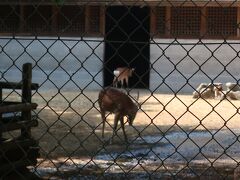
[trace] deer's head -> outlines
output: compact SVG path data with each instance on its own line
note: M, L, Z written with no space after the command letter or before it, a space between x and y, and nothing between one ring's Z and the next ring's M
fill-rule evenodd
M131 127L136 116L138 110L138 106L134 103L133 102L133 107L131 109L130 108L127 116L127 120L130 126L131 124Z
M139 97L139 91L137 91L137 97L135 98L132 97L134 96L130 96L132 100L133 104L132 103L132 108L129 108L128 113L127 119L130 126L131 124L131 127L136 116L137 112L140 108Z

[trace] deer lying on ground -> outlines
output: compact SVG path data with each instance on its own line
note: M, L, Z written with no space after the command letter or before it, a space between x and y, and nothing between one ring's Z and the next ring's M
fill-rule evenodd
M240 91L240 86L236 83L227 82L226 84L227 90L228 91L235 91L233 92L237 91Z
M132 126L134 120L137 112L138 111L138 107L132 100L129 96L121 91L111 87L107 87L109 88L104 89L99 92L99 96L98 101L100 109L102 119L103 123L102 132L102 137L104 140L104 131L106 119L106 112L114 113L115 115L114 119L113 134L110 143L112 143L113 138L117 133L117 129L118 121L120 121L123 132L124 137L126 142L128 142L127 137L125 132L124 121L124 116L128 116L127 117L128 124Z
M128 86L129 76L130 78L135 70L135 68L121 67L120 67L116 69L115 68L114 72L113 87L117 87L119 81L120 82L122 88L124 84L124 80L126 83L127 88Z
M214 86L215 98L219 98L222 99L222 97L223 87L221 83L216 83L218 84L214 84Z
M193 92L193 98L204 98L202 99L214 98L215 94L214 89L214 85L212 84L201 83L196 90L196 91Z

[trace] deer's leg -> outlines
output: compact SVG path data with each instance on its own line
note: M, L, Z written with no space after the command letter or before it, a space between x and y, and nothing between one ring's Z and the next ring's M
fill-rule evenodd
M117 77L114 77L113 82L113 87L115 87L116 86L117 88Z
M102 111L101 109L102 124L103 122L102 129L102 139L104 139L104 132L105 124L106 120L105 111Z
M120 83L121 81L121 88L125 87L124 86L124 79L121 79Z
M128 88L128 78L125 79L126 83L126 88Z
M113 79L112 85L114 88L115 84L115 76Z
M128 141L125 130L124 117L122 117L120 118L121 126L122 128L125 141L127 144Z
M110 141L110 143L111 145L114 137L117 133L117 129L118 123L120 116L119 114L115 114L114 121L113 132L112 137Z

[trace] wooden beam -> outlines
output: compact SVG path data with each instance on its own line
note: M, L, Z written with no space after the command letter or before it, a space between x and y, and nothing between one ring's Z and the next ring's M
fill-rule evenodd
M16 89L21 90L23 86L23 84L21 81L20 83L16 82L0 82L0 88L5 89ZM37 90L39 87L40 86L36 83L32 83L31 86L31 90Z
M1 132L6 132L16 130L20 130L18 129L24 128L37 127L38 125L38 121L36 120L26 120L24 121L14 122L10 123L12 122L9 123L1 124L0 129Z
M22 104L8 105L1 105L0 108L0 113L6 113L17 112L24 111L22 112L29 111L30 111L37 108L37 104L35 103L20 103Z
M8 105L12 105L21 104L23 102L10 101L2 101L1 105L0 106Z
M38 142L36 140L29 138L31 139L16 139L10 138L12 139L8 139L2 142L1 141L0 151L2 152L7 151L11 149L15 149L19 147L19 146L24 148L25 147L34 146L38 146Z
M10 123L21 122L19 121L24 121L26 120L22 119L21 115L15 115L15 113L12 117L11 113L9 116L2 117L2 121L1 121L3 125ZM37 120L38 116L37 115L33 115L32 118L32 120Z
M132 5L137 6L146 5L163 6L182 6L180 7L187 6L203 6L201 7L208 6L217 6L215 7L223 6L227 7L232 6L239 6L240 2L239 1L221 0L215 1L211 0L201 0L197 1L187 0L146 0L142 1L130 0L123 0L119 1L107 0L101 1L91 0L85 1L87 0L65 0L63 5L98 5L113 6L117 5L128 6ZM38 4L45 5L56 5L56 2L49 0L33 0L35 1L27 0L21 0L21 4L28 5L40 5ZM9 5L9 0L1 0L0 3L1 4L5 5ZM19 4L19 0L11 0L11 4L13 5L17 5Z

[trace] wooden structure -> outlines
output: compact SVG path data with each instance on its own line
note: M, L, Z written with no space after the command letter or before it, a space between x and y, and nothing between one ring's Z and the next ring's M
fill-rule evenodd
M7 34L32 35L77 36L105 36L105 32L106 17L112 14L107 13L107 8L113 6L123 6L128 8L132 6L146 7L150 8L149 16L151 20L150 30L151 37L164 38L221 38L226 37L232 39L240 39L240 32L238 26L240 19L240 2L227 0L223 1L195 0L197 1L171 0L163 0L155 1L151 0L137 1L132 0L128 1L108 1L94 0L90 1L72 0L42 0L44 1L15 0L7 1L5 0L0 2L1 36Z
M31 84L32 74L32 66L29 62L23 65L22 83L6 82L0 82L0 96L1 100L0 109L0 131L1 135L0 146L0 172L1 176L7 173L18 170L30 165L35 165L37 162L37 158L39 155L39 151L38 142L31 137L31 127L34 127L38 125L37 117L32 115L32 110L37 108L37 104L31 102L32 90L38 90L38 84ZM9 101L5 101L3 98L3 89L17 90L21 90L21 102ZM4 138L4 135L15 130L20 131L20 136L13 138Z

